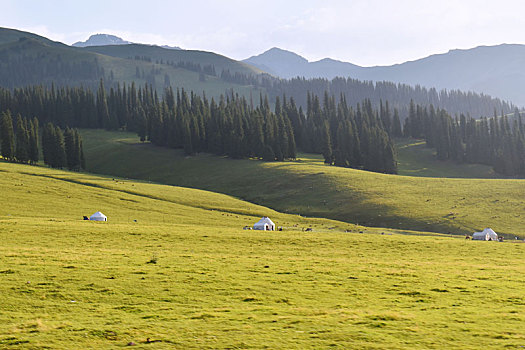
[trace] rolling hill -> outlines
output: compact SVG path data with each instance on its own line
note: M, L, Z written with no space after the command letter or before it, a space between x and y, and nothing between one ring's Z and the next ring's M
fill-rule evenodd
M424 86L428 88L445 89L457 89L465 91L473 91L486 94L508 100L520 106L525 106L525 98L521 92L521 87L525 82L525 45L502 44L494 46L482 46L465 50L452 50L446 53L432 55L425 58L389 66L363 67L346 62L327 59L314 62L310 62L295 53L276 48L271 49L259 55L243 60L280 77L287 78L298 76L303 76L307 78L321 77L331 79L337 76L344 76L362 80L381 81L389 81Z
M421 348L501 349L519 347L525 339L519 330L525 319L520 310L525 299L519 293L525 271L522 263L525 244L466 241L462 239L422 233L401 235L389 230L375 230L322 219L309 219L283 214L226 196L197 190L0 162L0 191L4 205L0 206L0 291L2 298L0 317L0 348L93 348L116 349L124 347L151 348L327 348L331 347L408 349ZM264 214L269 215L285 230L274 232L242 230ZM109 216L109 222L82 221L82 216L100 210ZM505 326L493 328L484 325L503 321ZM313 227L313 232L300 231L305 227Z
M216 54L197 51L187 51L167 49L153 46L135 44L131 45L79 48L52 41L34 34L0 27L0 82L3 87L11 88L32 85L64 85L75 86L82 85L87 87L96 88L103 77L107 86L118 83L151 84L162 92L168 82L174 88L182 88L199 92L204 92L209 96L218 96L232 90L248 97L252 91L257 96L260 90L251 86L246 86L224 81L217 76L207 75L201 76L199 72L181 67L157 63L156 59L171 60L176 62L188 60L196 64L213 65L220 75L221 69L228 69L233 72L242 72L246 74L259 72L257 69ZM134 58L140 56L152 58L153 62Z
M388 175L325 165L320 155L301 154L297 161L281 162L264 162L256 160L233 160L217 156L205 155L185 157L182 151L156 147L148 143L141 144L136 135L130 133L108 132L97 130L82 130L88 169L92 172L152 181L168 184L204 189L228 194L281 211L316 217L322 217L370 226L459 234L463 234L489 227L509 237L525 235L522 199L525 195L524 180L502 179L442 178ZM490 177L489 169L481 167L475 169L466 166L452 170L436 170L432 176L450 171L450 177L461 173L474 175L477 170ZM406 167L406 174L417 174L413 156L407 155L404 160L413 162Z
M245 74L260 74L262 71L246 63L236 61L221 55L210 52L191 50L175 50L163 48L159 46L155 46L140 44L130 44L128 45L115 45L93 46L85 47L84 50L114 57L126 59L130 58L132 59L136 56L151 58L153 62L159 60L176 62L191 62L202 66L209 65L213 65L218 73L226 69L233 73L237 72Z

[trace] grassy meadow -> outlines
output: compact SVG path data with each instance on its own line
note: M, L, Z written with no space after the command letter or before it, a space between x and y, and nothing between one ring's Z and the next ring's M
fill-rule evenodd
M228 194L281 211L300 214L304 216L323 217L370 226L459 234L466 234L489 227L508 237L525 237L525 202L525 180L509 179L438 178L429 177L387 175L325 165L320 155L300 154L297 161L279 162L264 162L256 160L233 160L222 157L207 155L185 157L181 151L157 147L147 143L141 144L133 133L82 130L88 169L92 172L152 181L168 184L199 188ZM412 167L416 163L415 156L405 155L400 159L412 159ZM435 174L447 172L444 164L442 170L435 170ZM407 168L401 168L400 173L407 173ZM449 169L453 167L449 162Z
M420 348L495 349L524 347L525 339L522 329L525 322L523 287L525 244L468 241L458 237L422 233L402 234L396 230L373 229L322 219L310 219L281 213L227 196L203 191L0 162L0 242L0 348L13 349L123 348L130 344L143 349L178 348L182 349L203 348L312 348L407 349ZM242 230L263 215L269 215L284 231L268 232ZM108 222L89 222L81 219L99 209L108 216ZM313 232L302 232L304 227L313 227Z
M436 160L435 149L427 148L424 140L404 140L399 140L396 144L398 152L398 174L407 176L428 177L463 178L481 178L485 179L496 178L504 178L506 177L495 172L490 166L479 164L459 164L452 161L440 161Z

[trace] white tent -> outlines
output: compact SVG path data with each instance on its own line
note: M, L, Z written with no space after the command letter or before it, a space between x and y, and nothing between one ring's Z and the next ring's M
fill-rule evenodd
M490 228L486 228L481 232L474 232L471 239L476 240L497 241L498 241L498 235Z
M267 217L264 217L256 223L254 224L253 229L256 230L269 230L274 231L275 229L275 225L272 221L272 220Z
M89 220L96 221L107 221L107 217L102 213L99 211L97 211L97 212L90 216Z

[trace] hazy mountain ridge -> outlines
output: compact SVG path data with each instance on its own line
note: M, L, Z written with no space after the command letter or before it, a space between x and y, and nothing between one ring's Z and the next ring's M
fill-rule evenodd
M73 47L32 33L6 28L0 28L0 86L10 89L32 85L57 86L83 86L89 88L97 88L102 77L108 87L118 83L129 83L134 82L138 85L151 84L161 92L168 84L175 88L184 88L188 90L204 92L209 96L218 96L232 90L248 96L250 88L237 83L221 80L219 76L205 74L203 80L195 67L170 65L166 61L189 63L193 62L201 67L212 66L216 68L218 75L224 69L249 75L261 73L261 71L245 63L236 61L211 52L167 49L157 46L135 44L80 47Z
M78 41L70 46L79 47L102 46L120 45L139 44L139 43L129 42L117 36L109 34L94 34L89 37L86 41ZM157 46L161 47L165 49L178 50L183 50L177 46L161 45L163 46L155 45L147 45L150 46Z
M131 42L123 40L123 39L114 35L106 34L94 34L89 37L86 41L79 41L71 45L77 47L97 46L110 45L122 45L131 44Z
M251 57L243 61L259 67L267 67L268 72L283 78L290 78L298 76L309 78L315 78L319 77L331 79L337 76L351 77L355 79L377 81L389 81L442 89L456 89L483 93L509 100L521 106L525 106L525 96L520 92L525 84L525 45L513 44L502 44L494 46L481 46L471 49L451 50L446 53L433 55L420 59L390 66L363 67L350 63L327 59L311 62L292 52L275 48L269 50L259 55Z

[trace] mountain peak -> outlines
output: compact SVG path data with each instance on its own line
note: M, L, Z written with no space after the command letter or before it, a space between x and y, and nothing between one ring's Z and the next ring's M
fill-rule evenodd
M268 61L268 60L275 61L280 61L285 60L289 62L292 62L301 64L308 63L308 60L301 56L291 51L286 50L276 47L274 47L258 55L253 56L245 60L247 62L251 62L256 63L261 60Z
M122 45L131 44L131 42L123 40L122 38L113 35L107 34L94 34L89 37L89 39L83 42L80 41L73 44L72 46L79 47L95 46L118 45Z

